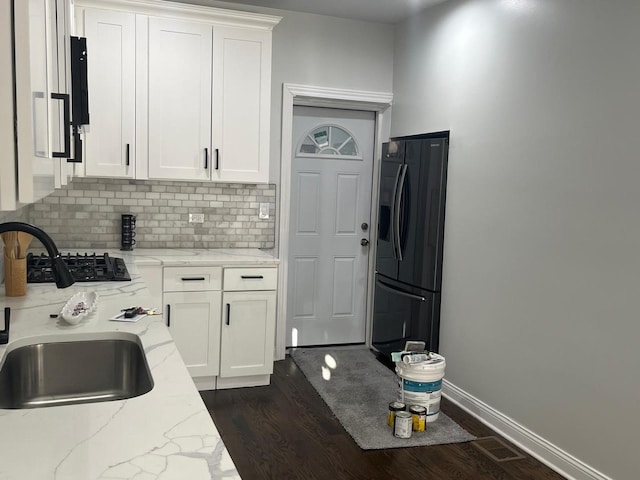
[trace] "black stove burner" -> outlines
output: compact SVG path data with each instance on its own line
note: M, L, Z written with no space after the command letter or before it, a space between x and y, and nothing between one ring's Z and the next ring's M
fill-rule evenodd
M107 253L100 255L92 254L72 254L61 255L64 261L76 282L111 281L131 281L130 277L123 259L110 257ZM35 255L29 253L27 256L27 283L47 283L55 281L53 275L50 257L45 254Z

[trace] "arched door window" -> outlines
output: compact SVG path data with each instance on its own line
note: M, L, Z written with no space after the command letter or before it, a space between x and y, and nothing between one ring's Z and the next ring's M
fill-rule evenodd
M297 152L297 156L302 157L319 157L330 158L353 159L361 159L360 150L353 136L345 129L336 125L330 125L328 124L317 127L306 134L300 141Z

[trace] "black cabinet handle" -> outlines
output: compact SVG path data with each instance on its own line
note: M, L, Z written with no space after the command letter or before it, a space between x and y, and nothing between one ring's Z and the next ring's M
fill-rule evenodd
M208 169L208 160L209 162L208 155L208 148L205 147L205 156L204 165L204 169Z
M230 305L228 302L226 305L226 325L230 325Z
M170 327L170 320L171 312L171 308L170 304L167 304L167 327Z
M218 170L219 168L219 150L217 147L215 150L215 169Z
M52 152L52 156L55 158L70 158L71 154L71 129L70 106L70 96L67 94L55 93L51 93L51 98L57 100L63 100L63 113L64 135L64 151L60 152Z
M254 275L256 276L248 275L241 275L241 278L244 279L262 279L264 278L263 275Z
M181 280L184 281L204 281L205 279L205 277L182 277Z
M126 145L125 155L126 153L125 160L126 166L130 166L130 145L128 142Z

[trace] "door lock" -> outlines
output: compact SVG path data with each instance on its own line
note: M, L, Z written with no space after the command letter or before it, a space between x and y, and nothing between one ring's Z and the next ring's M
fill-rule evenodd
M368 223L364 222L361 224L361 228L363 231L367 231L369 226Z
M367 239L363 238L362 240L361 238L360 244L363 246L368 246L370 242Z

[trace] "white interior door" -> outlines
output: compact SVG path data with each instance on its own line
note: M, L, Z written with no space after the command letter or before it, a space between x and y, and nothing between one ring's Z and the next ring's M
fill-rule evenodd
M287 346L295 346L352 343L363 343L365 339L367 280L370 228L371 196L374 146L375 116L372 112L306 107L295 107L293 123L293 154L290 219L287 306Z

